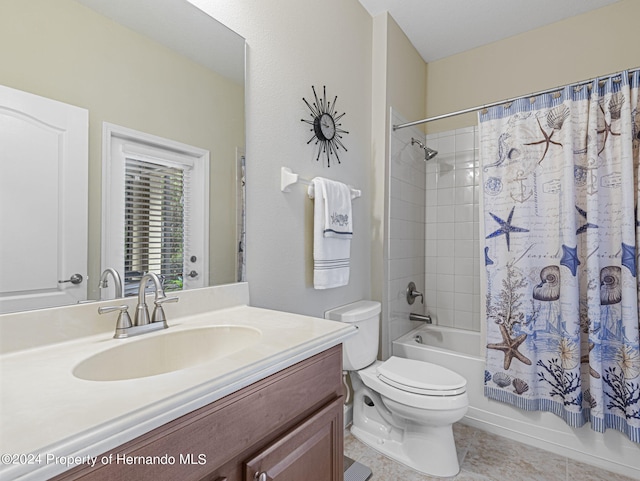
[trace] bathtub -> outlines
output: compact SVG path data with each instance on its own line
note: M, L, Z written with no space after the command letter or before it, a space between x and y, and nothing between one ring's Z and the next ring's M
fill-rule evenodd
M640 480L640 462L638 446L613 429L609 429L603 434L591 430L588 424L580 428L569 428L559 417L547 412L524 411L503 403L488 399L484 395L484 382L485 362L480 332L424 324L392 342L392 355L434 363L456 372L466 378L469 408L462 422L486 431L562 455Z

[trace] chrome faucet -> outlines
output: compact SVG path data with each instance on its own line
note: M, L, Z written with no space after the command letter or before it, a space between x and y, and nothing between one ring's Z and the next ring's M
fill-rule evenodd
M165 314L162 305L166 302L178 302L178 297L166 297L160 278L155 273L151 272L143 275L140 281L139 287L138 298L134 320L134 326L143 326L152 323L162 323L164 329L168 327ZM149 280L153 281L155 289L155 298L154 302L155 306L152 317L150 318L148 309L145 298L146 286Z
M117 311L119 312L114 338L121 339L161 329L168 328L164 311L162 305L167 302L177 302L179 297L166 297L163 287L159 277L154 273L147 273L141 278L139 286L138 301L133 323L127 311L128 305L112 306L103 306L98 309L99 314ZM150 319L147 303L145 299L146 286L149 280L153 281L155 289L155 308Z
M432 324L432 319L430 315L428 314L425 315L416 313L410 313L409 318L412 321L419 321L424 322L428 324Z
M118 271L112 268L107 268L102 272L99 283L99 288L104 288L108 287L107 279L109 274L113 277L115 290L115 298L123 298L123 289L121 277Z

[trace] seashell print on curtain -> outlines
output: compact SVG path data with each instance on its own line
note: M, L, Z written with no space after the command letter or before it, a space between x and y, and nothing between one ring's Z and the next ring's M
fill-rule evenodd
M495 107L479 113L481 172L483 204L487 338L486 396L527 410L551 411L576 428L590 421L592 429L602 432L607 428L618 429L635 442L640 442L640 375L638 254L640 250L640 225L637 206L640 189L640 72L624 73L593 81L590 85L567 86L558 93L519 99L506 106Z

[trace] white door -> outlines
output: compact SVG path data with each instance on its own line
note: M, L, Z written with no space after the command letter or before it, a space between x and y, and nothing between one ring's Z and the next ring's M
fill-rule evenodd
M0 85L0 313L65 305L86 299L87 270L88 138L88 110L6 87Z

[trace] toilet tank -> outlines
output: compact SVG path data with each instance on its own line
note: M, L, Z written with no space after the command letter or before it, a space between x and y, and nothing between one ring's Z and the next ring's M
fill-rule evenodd
M377 359L380 322L381 303L375 301L363 300L329 310L325 312L325 319L348 323L357 327L357 333L344 341L343 346L343 369L349 371L359 370L373 363Z

